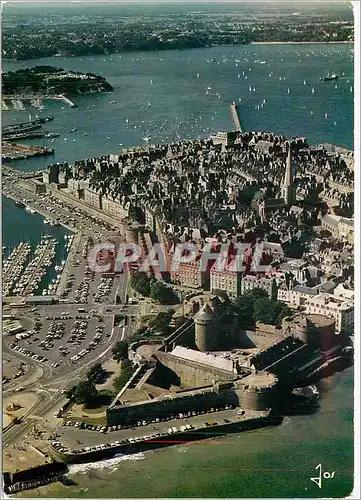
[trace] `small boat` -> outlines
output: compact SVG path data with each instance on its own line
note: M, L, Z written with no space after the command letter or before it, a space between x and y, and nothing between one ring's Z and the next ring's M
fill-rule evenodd
M315 89L313 87L312 89L312 93L315 93Z
M323 80L325 82L336 80L338 80L338 78L339 78L337 74L333 73L331 75L329 74L324 77Z
M67 132L71 133L75 132L77 130L75 127L71 129Z
M108 102L111 104L114 104L118 102L115 100L113 100Z

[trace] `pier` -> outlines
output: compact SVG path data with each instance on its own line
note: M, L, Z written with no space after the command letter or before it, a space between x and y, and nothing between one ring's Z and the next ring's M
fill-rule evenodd
M52 155L54 154L54 149L46 147L31 146L20 144L12 144L6 141L2 141L2 160L5 161L24 159L31 157L39 156Z
M66 260L61 276L60 281L55 295L61 296L65 289L67 285L67 281L68 277L72 270L72 263L80 246L83 239L83 235L82 232L78 232L75 236L68 254Z
M69 105L71 107L77 107L76 104L63 94L59 94L50 98L57 100L61 100L65 103Z
M242 132L241 124L238 111L238 107L236 103L234 101L231 105L231 111L234 123L235 123L236 129L237 131Z

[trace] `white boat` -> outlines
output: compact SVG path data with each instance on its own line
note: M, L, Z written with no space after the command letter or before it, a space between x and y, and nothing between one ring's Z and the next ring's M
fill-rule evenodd
M46 219L44 219L44 224L48 224L50 222Z
M312 93L315 93L315 89L313 87L312 89Z

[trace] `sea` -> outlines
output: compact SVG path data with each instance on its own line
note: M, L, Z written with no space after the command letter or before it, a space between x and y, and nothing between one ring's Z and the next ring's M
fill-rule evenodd
M113 93L75 97L77 108L71 108L60 102L46 101L46 109L40 112L35 109L2 112L3 122L7 124L28 120L28 114L41 116L54 115L54 121L47 123L43 129L61 134L54 140L28 140L29 144L48 145L55 148L55 157L30 159L13 163L16 168L27 171L43 168L51 162L74 161L89 157L121 152L122 148L147 143L165 143L187 138L206 137L215 132L234 129L229 104L238 102L242 125L245 130L271 131L289 137L307 137L309 144L331 143L353 149L353 46L349 44L266 45L254 44L242 46L227 46L179 51L146 52L75 58L55 57L23 62L3 62L3 71L38 65L49 65L103 75L114 87ZM81 497L85 498L198 497L270 497L287 498L344 497L351 493L353 486L353 369L349 368L319 383L320 408L314 415L286 417L281 426L242 433L204 442L149 452L131 457L117 457L110 461L71 467L70 476L77 484L69 487L56 484L21 493L21 497ZM25 237L39 238L44 231L40 216L30 215L3 198L3 245L11 246ZM337 82L323 82L323 76L334 71L341 76ZM310 479L318 476L320 463L323 473L321 488Z

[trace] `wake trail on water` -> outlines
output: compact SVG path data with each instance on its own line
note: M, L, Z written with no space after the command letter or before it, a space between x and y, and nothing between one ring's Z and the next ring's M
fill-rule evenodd
M80 464L73 464L69 465L69 471L67 475L79 474L81 473L85 474L92 470L98 470L113 469L120 463L124 461L136 461L143 460L146 458L144 453L139 453L135 454L129 455L116 454L113 458L99 461Z

